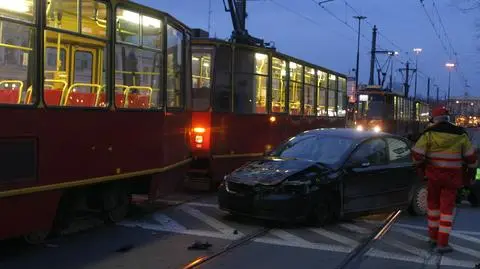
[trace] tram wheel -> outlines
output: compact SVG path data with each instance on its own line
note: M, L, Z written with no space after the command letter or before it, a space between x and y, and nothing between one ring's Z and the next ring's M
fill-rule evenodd
M44 243L49 234L49 232L47 231L39 231L37 232L33 232L23 236L24 241L27 243L32 245L36 245Z
M409 213L416 216L422 216L426 215L427 211L427 188L425 184L420 184L422 185L417 186L414 192L411 203L409 209Z
M104 217L106 224L112 224L117 223L123 220L127 216L130 206L130 197L126 190L122 188L111 188L103 194Z

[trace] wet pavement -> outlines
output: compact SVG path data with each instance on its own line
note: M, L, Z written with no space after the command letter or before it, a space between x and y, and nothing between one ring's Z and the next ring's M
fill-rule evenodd
M0 255L0 269L27 269L34 268L63 269L156 268L181 268L202 258L223 250L246 236L264 230L265 222L244 218L232 217L217 209L215 197L207 196L190 203L173 206L180 201L189 200L188 195L170 197L157 202L171 205L146 216L131 218L114 226L107 226L89 223L76 226L95 226L85 231L67 235L50 241L47 245L30 247L11 247L15 242L2 243ZM265 235L258 237L203 264L198 268L329 268L333 269L361 242L380 226L386 215L375 215L349 222L343 222L321 228L298 226L279 227L272 229ZM480 232L476 228L475 223L480 223L480 210L463 205L458 210L451 242L455 251L442 257L433 253L427 244L426 221L424 217L402 216L389 233L378 242L373 247L365 256L361 268L440 268L444 269L457 268L474 268L475 264L480 262ZM207 242L212 246L205 250L191 250L187 248L196 241Z

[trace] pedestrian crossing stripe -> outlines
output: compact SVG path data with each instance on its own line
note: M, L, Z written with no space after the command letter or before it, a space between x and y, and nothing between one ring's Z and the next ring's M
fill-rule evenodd
M143 221L134 221L126 220L117 225L133 228L138 228L155 231L172 233L229 240L237 240L243 238L245 234L213 217L203 213L194 207L201 208L217 208L217 205L206 203L199 203L191 202L179 206L178 209L192 217L211 227L215 231L204 230L188 229L168 216L158 212L151 215L155 223ZM308 228L309 231L336 242L337 244L320 243L308 241L283 229L272 229L266 236L255 238L252 241L265 244L289 247L302 248L323 251L343 253L349 253L360 243L355 240L332 231L321 228ZM424 264L435 265L438 261L427 258L432 256L429 252L403 242L385 237L380 242L408 253L410 255L384 251L378 248L372 248L365 254L371 257ZM405 236L426 242L428 238L421 234L411 231L414 230L426 230L426 228L419 226L400 224L395 224L391 230ZM459 260L442 256L440 264L444 266L451 266L467 268L473 268L477 261ZM338 226L353 233L365 235L369 234L373 231L358 225L347 223L340 223ZM472 249L455 244L451 244L455 251L475 257L477 260L480 256L480 251ZM480 239L456 231L450 235L476 244L480 244ZM378 221L362 220L364 223L377 225L382 223ZM175 205L176 201L165 201Z

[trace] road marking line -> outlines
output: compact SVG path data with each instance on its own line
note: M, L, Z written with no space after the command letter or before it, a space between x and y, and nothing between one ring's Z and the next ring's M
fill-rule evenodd
M455 233L450 235L467 241L469 241L475 243L480 244L480 239L464 234L459 233Z
M480 258L480 252L475 250L458 245L457 244L449 243L452 248L456 251L473 256L473 257ZM422 241L428 241L428 237L408 230L402 228L394 227L392 229L410 237L418 239Z
M475 268L475 266L477 262L472 261L458 260L453 259L443 256L442 255L442 259L440 265L443 266L461 267L470 268Z
M419 256L425 259L425 258L429 258L431 256L429 252L419 248L410 245L395 239L385 238L382 240L387 244L394 247L410 253L416 256Z
M291 242L283 240L262 237L260 238L255 238L253 241L260 243L283 246L292 247L296 247L308 249L319 250L324 251L344 253L348 253L352 251L354 249L347 247L346 247L339 245L327 244L313 243L306 241L306 243L304 244L299 244L295 242Z
M302 244L297 238L292 242L284 240L261 237L253 239L254 242L289 247L297 247L301 248L332 252L347 253L351 252L353 248L340 245L315 243L312 243L302 239ZM117 225L134 228L142 228L148 230L176 233L181 234L229 240L239 239L233 235L227 235L219 232L215 232L200 230L175 230L164 227L164 226L141 222L124 221ZM365 254L371 257L408 262L412 262L421 264L425 263L425 259L416 256L397 254L376 249L372 249ZM444 257L440 264L447 266L451 266L469 268L473 268L476 263L475 261L456 260ZM278 232L285 240L288 236L281 232ZM288 235L289 239L293 235ZM430 265L433 261L428 261Z
M236 229L228 226L222 222L221 222L214 218L203 213L196 209L192 208L188 206L182 206L180 209L186 213L196 218L205 223L224 234L228 235L232 235L233 233ZM245 235L239 231L237 231L238 233L234 236L237 238L243 237Z
M372 232L372 231L363 227L358 226L353 224L346 223L342 223L338 225L348 230L356 233L365 234L371 234Z
M420 230L427 231L428 229L424 226L420 226L408 224L395 223L397 224L393 225L397 227L406 228ZM465 230L453 230L451 234L452 236L456 236L457 234L464 235L473 235L480 236L480 232L469 231ZM367 220L361 220L364 222L371 224L381 224L383 223L379 221Z
M269 234L273 235L283 240L294 244L295 245L301 246L304 245L308 245L312 244L311 242L307 241L302 238L292 234L283 230L275 229L271 229L273 230L269 231Z
M322 236L326 237L330 239L350 246L355 247L359 244L358 242L352 239L333 232L326 230L322 228L310 228L309 230Z
M396 260L400 261L418 263L422 264L426 261L424 259L417 256L406 255L395 253L388 252L384 251L374 248L372 248L365 254L368 256L376 258L380 258L392 260Z
M225 234L218 232L207 231L201 230L176 230L170 229L160 225L145 223L125 221L118 224L121 226L132 228L140 228L148 230L156 231L161 232L167 232L181 234L205 237L215 238L229 240L234 240L239 239L235 235L231 235Z
M171 230L180 231L186 230L188 229L184 226L180 224L166 215L157 212L153 214L153 219L164 227Z

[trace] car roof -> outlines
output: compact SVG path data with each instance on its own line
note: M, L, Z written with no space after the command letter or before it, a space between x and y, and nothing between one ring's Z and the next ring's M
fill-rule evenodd
M355 129L351 128L321 128L315 129L305 131L301 134L314 134L339 137L348 138L356 140L364 140L369 138L378 137L390 136L397 137L397 136L389 134L383 132L365 131L359 131Z

